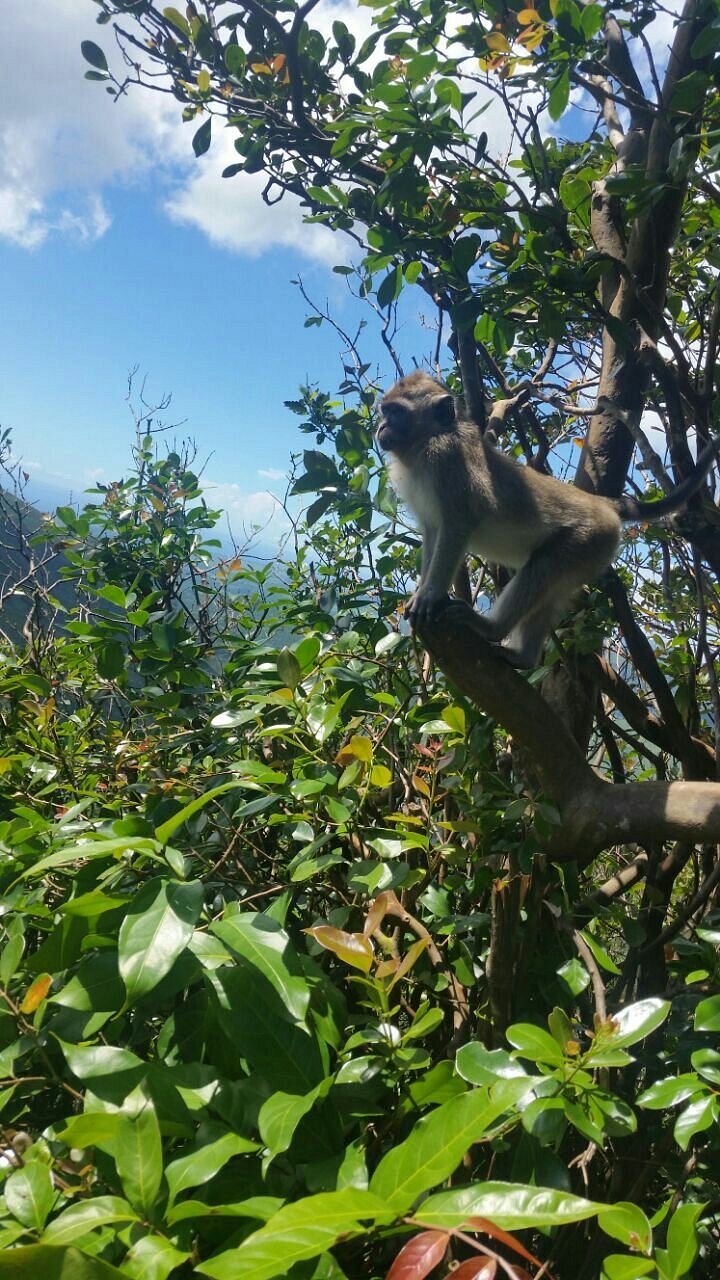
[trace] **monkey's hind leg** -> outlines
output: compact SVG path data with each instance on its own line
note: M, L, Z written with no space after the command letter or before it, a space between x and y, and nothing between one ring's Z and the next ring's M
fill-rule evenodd
M547 636L564 616L570 600L563 600L561 604L557 602L551 607L542 608L520 622L502 642L501 646L504 656L517 668L533 668L539 665Z

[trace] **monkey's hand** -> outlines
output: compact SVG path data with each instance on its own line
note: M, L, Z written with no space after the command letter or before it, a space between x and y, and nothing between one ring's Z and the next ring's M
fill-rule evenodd
M405 610L413 628L422 628L423 624L429 623L435 615L443 609L449 602L449 596L445 593L437 594L425 587L415 591L408 601Z

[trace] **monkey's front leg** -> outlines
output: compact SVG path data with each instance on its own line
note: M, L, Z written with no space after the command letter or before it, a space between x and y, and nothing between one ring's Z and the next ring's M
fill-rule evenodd
M432 529L428 527L424 530L423 547L423 561L420 581L406 608L413 627L420 627L429 621L441 605L447 601L450 587L466 549L467 538L461 529L450 530L446 528Z

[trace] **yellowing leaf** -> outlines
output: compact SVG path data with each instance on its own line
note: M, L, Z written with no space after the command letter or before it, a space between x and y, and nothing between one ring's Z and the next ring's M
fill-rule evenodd
M522 10L516 15L518 23L521 25L529 25L538 21L538 12L533 8L527 8Z
M254 63L250 64L250 68L254 73L264 75L271 75L271 67L266 63Z
M198 75L197 82L198 89L204 93L208 92L210 85L210 72L206 69L202 69Z
M371 942L361 933L349 933L327 925L320 925L304 930L309 934L322 946L335 954L345 963L366 973L370 970L375 956Z
M493 51L509 53L511 48L506 36L502 32L496 31L492 31L486 38L486 45Z
M431 791L424 779L417 774L412 775L412 782L415 790L427 798L431 798Z
M390 990L394 986L396 982L408 972L414 965L419 957L429 944L430 938L421 938L412 945L401 962L390 985Z
M545 36L545 28L542 26L535 26L528 29L517 37L518 43L524 46L528 51L532 51L541 44Z
M284 68L286 61L286 55L281 53L275 56L272 60L270 65L271 65L273 71L278 72Z
M357 759L364 763L370 763L372 758L372 743L370 739L362 735L353 735L337 754L335 759L338 764L346 765Z
M364 923L363 934L368 938L380 924L385 916L387 909L387 900L382 893L373 900L370 906Z
M20 1012L24 1014L29 1014L34 1012L46 997L51 986L53 980L50 974L45 973L38 976L31 985L27 992L20 1006Z
M389 786L392 781L392 773L388 768L382 765L375 765L371 770L370 777L371 785L383 788Z

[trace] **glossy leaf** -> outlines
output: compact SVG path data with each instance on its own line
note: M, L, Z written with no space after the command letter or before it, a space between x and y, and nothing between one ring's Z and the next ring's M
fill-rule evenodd
M305 1019L310 999L310 990L288 935L275 920L262 913L235 913L212 923L210 930L240 957L253 966L271 983L288 1012L299 1020Z
M601 1209L598 1215L598 1222L604 1232L637 1252L649 1253L652 1246L652 1228L644 1212L636 1205L624 1202L619 1202Z
M667 1231L667 1254L669 1262L668 1280L680 1280L691 1273L692 1267L699 1253L700 1243L696 1227L697 1223L703 1212L703 1204L686 1203L678 1206L670 1216Z
M695 1010L694 1021L695 1031L720 1032L720 995L715 995L700 1001Z
M708 1129L718 1120L718 1107L716 1098L712 1096L704 1096L692 1101L680 1114L675 1123L673 1134L675 1140L683 1151L687 1149L693 1137L698 1133Z
M43 1241L56 1247L65 1246L94 1229L109 1224L137 1221L137 1215L128 1202L120 1197L105 1195L101 1195L70 1205L48 1224L43 1235Z
M461 1229L474 1218L481 1217L506 1230L552 1226L581 1221L594 1217L604 1206L562 1191L502 1182L485 1182L438 1193L425 1200L417 1214L417 1221L446 1230Z
M56 1247L51 1245L37 1244L1 1251L0 1256L0 1280L78 1280L122 1280L123 1272L99 1258L86 1255L74 1247Z
M306 930L318 943L338 956L344 963L367 973L372 967L374 952L371 940L361 933L350 933L328 925L318 925Z
M494 1122L507 1108L506 1101L495 1102L486 1089L476 1089L454 1098L418 1121L407 1139L389 1151L380 1162L370 1182L370 1190L399 1212L405 1212L422 1193L445 1179L455 1170L470 1147L490 1134Z
M633 1045L646 1037L663 1024L670 1012L670 1002L656 997L651 997L628 1006L612 1015L612 1028L610 1035L612 1047Z
M123 1114L119 1117L115 1141L115 1161L125 1194L131 1205L146 1218L154 1211L163 1173L162 1146L159 1126L154 1107L147 1099L143 1106L134 1114Z
M175 1159L168 1164L165 1170L169 1193L169 1204L172 1205L179 1195L189 1188L205 1184L234 1156L253 1152L259 1149L258 1144L236 1134L228 1132L204 1144L197 1149Z
M120 928L119 939L119 972L125 984L128 1002L133 1003L154 989L171 968L191 940L203 901L203 887L199 882L183 883L156 880L147 884L136 897Z
M450 1238L446 1233L438 1231L427 1231L414 1236L405 1244L396 1257L387 1273L386 1280L423 1280L444 1258Z
M330 1248L340 1237L348 1239L364 1230L363 1224L383 1224L392 1220L393 1214L380 1199L366 1191L344 1190L310 1196L280 1209L266 1225L246 1238L239 1246L197 1266L198 1273L223 1280L269 1280L273 1277L286 1275L289 1269L298 1262L318 1256Z
M148 1234L132 1243L123 1261L123 1273L137 1280L166 1280L169 1275L191 1257L190 1252L176 1247L173 1243L162 1235Z
M4 1185L5 1200L9 1211L22 1224L37 1231L41 1231L55 1201L55 1192L51 1173L48 1165L38 1160L32 1160L10 1174Z
M561 1065L564 1061L564 1055L554 1038L541 1028L526 1023L524 1024L515 1024L508 1028L507 1035L508 1040L518 1051L522 1056L536 1062L540 1062L555 1066Z

